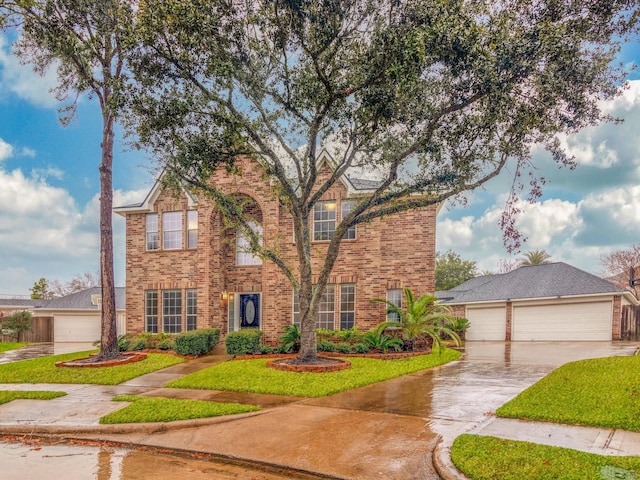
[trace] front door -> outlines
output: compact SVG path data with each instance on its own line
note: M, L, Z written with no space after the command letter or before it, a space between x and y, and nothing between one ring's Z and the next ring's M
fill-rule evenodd
M260 328L260 294L239 294L240 306L240 318L241 328Z

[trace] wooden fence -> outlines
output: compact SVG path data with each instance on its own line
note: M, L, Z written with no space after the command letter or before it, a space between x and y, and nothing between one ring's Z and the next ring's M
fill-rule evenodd
M630 340L635 341L640 340L640 306L625 305L622 309L621 328L621 340Z
M33 317L32 322L32 327L30 331L24 332L20 335L19 341L24 342L38 343L49 342L54 342L54 321L53 317ZM12 342L16 340L13 337L9 336L4 336L0 334L0 341L5 342Z

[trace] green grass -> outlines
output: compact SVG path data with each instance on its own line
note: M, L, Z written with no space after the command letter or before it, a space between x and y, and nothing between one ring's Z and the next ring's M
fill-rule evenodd
M499 408L496 412L498 416L546 421L561 423L617 428L634 431L640 431L640 357L614 357L584 360L564 365L524 391L514 399Z
M184 362L184 359L176 356L160 354L149 354L146 360L113 367L85 368L55 367L56 362L86 357L94 351L82 352L44 357L5 364L0 365L0 383L58 383L115 385L142 375L180 363Z
M27 343L25 342L0 342L0 353L4 353L4 352L21 348L27 345Z
M640 477L640 457L601 456L569 449L495 438L465 434L456 438L451 449L451 456L455 465L470 478L474 480L559 480L614 479L619 478L628 479Z
M133 402L128 406L99 419L101 424L161 422L195 419L250 412L261 410L258 406L203 401L123 395L115 397L113 401Z
M241 360L225 362L168 383L166 387L237 391L308 397L319 397L393 378L453 361L460 357L460 353L454 350L444 349L441 354L436 353L396 360L381 360L362 358L348 358L352 365L350 369L329 373L299 373L279 371L265 367L267 360Z
M46 400L50 400L56 398L67 395L65 392L57 391L0 391L0 405L14 400L21 399Z

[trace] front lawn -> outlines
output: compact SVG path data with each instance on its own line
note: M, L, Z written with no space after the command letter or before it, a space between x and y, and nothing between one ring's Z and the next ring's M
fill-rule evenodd
M212 417L257 411L261 409L257 406L240 404L178 399L149 397L129 395L116 396L113 401L133 402L129 406L105 416L100 419L101 424L164 422Z
M157 354L149 354L147 359L119 366L92 368L55 367L56 362L86 357L95 351L89 351L43 357L0 365L0 383L51 383L115 385L148 373L168 367L185 361L183 358L171 355Z
M352 365L350 369L329 373L299 373L279 371L266 367L267 360L262 359L250 360L235 360L216 365L168 383L166 387L237 391L307 397L320 397L386 380L410 373L444 364L459 358L461 354L454 350L446 349L442 352L396 360L380 360L354 357L348 358Z
M570 363L560 367L544 378L495 411L498 416L546 421L561 423L617 428L634 431L640 431L640 358L636 356L630 357L624 356L584 360Z
M14 350L21 348L27 345L27 343L25 342L0 342L0 353L3 353L7 351Z
M640 477L640 457L632 456L625 457L597 455L564 448L560 448L497 438L465 434L456 438L451 449L451 457L455 465L470 478L474 480L541 480L630 479Z
M15 400L20 399L45 400L49 400L63 396L67 395L65 392L55 391L0 391L0 405Z

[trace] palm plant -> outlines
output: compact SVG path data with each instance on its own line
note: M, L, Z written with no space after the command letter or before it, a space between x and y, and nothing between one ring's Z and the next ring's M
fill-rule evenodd
M411 290L405 287L403 290L405 298L405 304L404 308L384 299L375 299L371 301L385 303L387 307L387 314L397 314L398 321L384 321L375 328L381 332L390 327L402 329L402 337L406 345L415 350L416 343L423 339L430 337L438 350L442 351L442 343L441 336L452 338L456 344L460 346L460 339L456 332L449 325L453 318L451 310L448 306L437 304L437 297L427 293L423 294L416 298Z
M300 349L300 329L297 325L291 324L283 327L284 334L278 338L283 343L282 348L283 353L291 353L289 352L297 353Z
M403 343L402 339L388 335L384 335L384 330L376 329L368 331L362 336L362 342L369 346L370 348L381 351L385 353L392 347L395 351L399 351L402 349Z
M531 266L545 264L551 263L547 260L552 256L543 250L533 250L524 254L524 258L520 259L519 266Z

